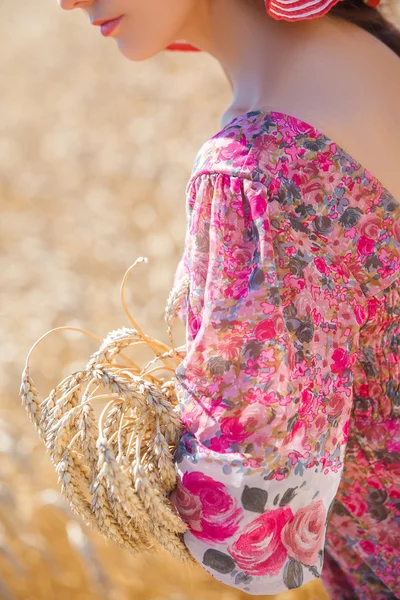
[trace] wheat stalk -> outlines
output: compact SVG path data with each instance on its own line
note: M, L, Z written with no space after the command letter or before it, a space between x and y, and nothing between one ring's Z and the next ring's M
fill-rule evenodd
M97 336L80 328L60 327L49 331L33 345L28 355L22 377L20 391L22 402L39 436L45 445L58 474L62 492L74 512L97 531L133 553L155 551L161 546L184 562L195 562L183 542L183 535L188 526L180 517L167 496L176 486L176 473L172 458L183 429L179 412L174 375L168 380L157 376L155 371L162 370L174 373L186 353L186 346L176 349L173 343L171 328L187 291L189 283L187 277L170 293L165 311L165 317L172 348L144 333L131 316L124 301L124 285L129 271L137 264L148 260L140 257L125 273L121 291L121 299L126 314L133 327L123 327L112 331L102 340ZM42 402L30 374L29 360L33 350L48 334L61 329L79 331L101 342L99 349L90 356L85 368L65 377ZM123 354L124 349L145 344L153 350L155 357L142 368ZM95 416L94 403L107 401L98 420ZM125 361L121 366L116 359Z

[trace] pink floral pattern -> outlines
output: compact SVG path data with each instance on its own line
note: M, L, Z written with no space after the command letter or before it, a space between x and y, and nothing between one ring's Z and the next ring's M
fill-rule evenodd
M243 517L242 509L237 507L236 503L225 486L202 473L197 471L189 473L185 473L177 485L176 500L179 506L181 516L189 525L193 534L200 540L221 541L231 537L238 529L239 522Z
M283 544L288 549L288 554L305 565L313 566L318 561L318 553L321 547L326 517L326 511L321 500L298 510L294 517L284 528L281 535Z
M255 595L280 593L320 576L333 599L395 600L400 584L400 421L400 204L374 176L323 133L295 117L277 112L251 111L235 119L204 144L196 157L187 189L187 228L184 251L173 284L186 272L191 283L180 314L187 326L187 355L176 371L176 385L185 429L174 457L179 482L170 499L190 528L182 537L190 552L211 575L226 584Z
M293 513L289 507L284 507L275 510L271 510L264 513L247 525L239 537L233 543L229 549L229 553L234 559L239 567L249 574L260 576L277 574L285 563L288 555L287 549L285 547L282 540L282 530L285 524L293 518Z

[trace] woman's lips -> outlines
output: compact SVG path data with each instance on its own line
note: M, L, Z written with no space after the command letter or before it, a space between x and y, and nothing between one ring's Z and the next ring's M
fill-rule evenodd
M104 36L108 36L112 33L115 28L119 23L123 16L123 15L117 18L106 22L101 25L101 34Z

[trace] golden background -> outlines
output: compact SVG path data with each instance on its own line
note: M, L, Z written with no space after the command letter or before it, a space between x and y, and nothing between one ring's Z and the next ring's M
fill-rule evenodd
M230 92L218 64L207 55L165 52L143 63L130 62L120 55L115 41L103 38L81 11L61 11L56 2L3 0L0 9L1 54L0 134L0 340L0 598L6 600L89 600L236 600L250 597L214 580L204 569L185 566L166 553L134 557L92 532L70 512L60 494L53 466L19 402L20 379L28 351L36 340L52 328L67 325L86 329L104 338L110 330L130 325L121 306L120 288L125 271L141 255L150 260L131 271L125 289L126 302L135 319L148 334L169 343L162 315L183 247L185 227L185 189L195 155L203 142L220 129L219 119L230 102ZM31 373L43 400L60 380L81 367L98 347L93 340L77 332L57 331L46 338L35 350L30 361ZM319 581L275 597L281 600L328 600ZM184 343L184 327L178 322L174 327L175 345Z

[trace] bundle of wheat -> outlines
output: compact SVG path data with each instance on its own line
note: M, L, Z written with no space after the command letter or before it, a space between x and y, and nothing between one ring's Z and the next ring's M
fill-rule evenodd
M82 329L67 327L53 329L40 338L29 351L22 377L20 393L23 404L40 437L44 443L58 474L62 491L74 512L97 531L133 553L155 550L162 546L174 556L187 563L195 563L183 542L182 534L188 529L168 497L177 482L172 456L182 432L174 375L169 380L154 374L159 368L173 373L185 355L185 346L176 349L173 342L172 327L188 287L188 281L186 277L170 293L165 311L165 318L172 348L146 335L135 322L127 309L124 298L124 288L128 272L140 262L147 262L147 258L139 258L126 272L122 283L121 298L124 309L134 328L123 327L109 333L83 369L72 374L57 385L42 402L29 370L29 359L35 346L52 332L63 329L80 331L100 341L99 337ZM122 354L122 349L146 343L157 356L142 368ZM97 419L94 404L101 400L108 402ZM101 386L108 388L108 394L95 394ZM154 366L157 361L163 361L163 366ZM168 363L172 358L175 362L175 368ZM118 363L117 359L125 359L125 364Z

